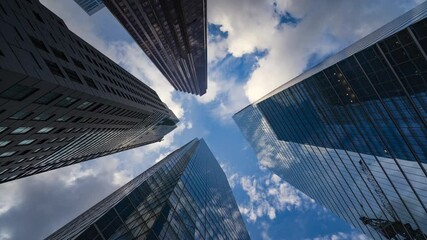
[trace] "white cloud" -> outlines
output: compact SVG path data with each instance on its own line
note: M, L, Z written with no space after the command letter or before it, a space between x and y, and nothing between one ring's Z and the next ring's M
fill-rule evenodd
M239 180L239 174L237 173L235 173L231 175L228 179L229 185L230 183L231 188L233 188L238 184Z
M208 81L212 86L212 90L208 90L208 93L200 98L196 99L201 103L206 104L210 109L211 116L221 121L221 123L232 123L232 115L238 111L243 107L249 104L248 99L244 93L244 84L236 81L236 79L230 78L223 78L220 72L216 71L211 73L209 79L216 79Z
M269 232L270 225L268 223L264 222L262 222L261 225L261 230L262 228L261 235L262 240L271 240L272 238L270 236L268 230Z
M217 99L218 94L221 90L217 81L216 80L212 80L212 77L208 76L208 88L206 94L200 97L196 96L195 95L195 99L199 102L204 104L209 103Z
M303 19L300 25L295 28L286 26L280 30L276 29L277 17L273 13L273 0L211 0L208 7L210 22L222 25L221 30L228 32L228 39L210 38L208 57L211 64L223 59L229 53L236 57L259 50L268 49L268 55L259 61L247 83L242 82L224 75L225 67L209 73L209 86L206 95L196 100L211 109L212 115L225 122L231 120L231 115L243 107L301 72L311 54L324 55L337 50L352 41L371 31L376 27L402 12L407 6L397 0L381 0L376 2L367 0L334 2L334 3L283 0L277 1L279 9L286 10ZM30 235L34 232L47 235L58 228L132 178L158 161L169 152L177 148L176 140L185 130L193 128L193 123L185 118L187 110L180 100L185 96L174 92L172 87L136 44L123 41L105 41L98 34L90 16L77 14L68 6L76 4L70 1L41 0L62 17L70 29L108 56L119 63L137 77L152 87L181 120L177 129L165 137L164 141L85 163L80 164L0 185L0 239L25 239L46 237ZM295 209L305 209L313 205L313 201L284 182L276 174L258 177L230 174L229 181L232 186L239 183L248 196L249 201L239 206L243 215L253 222L262 217L275 219L279 212ZM264 239L269 239L267 224L263 233ZM340 239L342 232L328 237ZM27 226L27 233L17 226L18 221L20 226ZM332 15L330 5L336 6ZM265 160L262 167L272 163ZM413 5L412 1L405 1L406 5ZM266 153L266 158L274 158Z
M249 104L247 97L243 94L243 85L231 79L227 79L229 80L221 82L222 95L218 105L212 109L212 115L220 119L224 123L232 123L232 115L238 111L243 107Z
M3 184L1 188L0 189L0 216L5 213L9 211L12 208L19 205L22 201L22 197L21 194L15 186L16 186L16 181L15 181L8 184Z
M0 190L0 231L3 235L1 239L41 239L68 222L78 214L87 209L94 204L128 181L133 177L132 173L120 166L120 160L112 155L83 164L78 164L52 171L2 184ZM25 231L21 228L25 225Z
M374 1L365 0L357 1L320 1L280 0L276 1L268 0L216 0L209 2L208 12L209 21L222 26L220 30L228 32L228 38L219 42L216 48L225 49L234 56L238 57L259 50L268 49L268 55L259 61L259 67L254 70L244 89L247 96L252 103L258 99L302 72L313 53L323 56L343 48L401 14L415 5L417 1L382 0ZM287 11L302 20L296 27L285 25L281 28L276 27L279 21L278 17L274 12L273 2L276 2L278 11L283 12ZM225 41L228 46L223 46Z
M12 237L9 233L5 232L0 232L0 240L12 240Z
M208 64L212 64L219 60L223 59L228 53L228 50L227 43L222 36L218 35L214 36L215 35L209 35L208 38ZM208 84L209 88L211 87Z
M208 35L208 61L209 65L208 78L208 86L207 93L200 97L193 97L196 101L209 107L212 116L218 119L223 123L231 123L231 116L243 107L249 104L248 98L246 97L244 89L244 82L240 82L234 77L228 75L227 72L234 66L230 66L229 61L231 60L226 60L222 62L228 54L228 49L226 39L218 35Z
M227 179L231 188L233 188L237 186L240 182L240 177L239 173L235 172L233 168L232 170L228 163L223 163L219 161L221 167L227 177Z
M249 201L240 205L239 207L243 215L247 217L250 222L256 222L258 218L267 217L271 220L275 219L278 212L308 209L314 207L314 201L287 183L283 181L276 174L270 174L257 177L242 176L240 179L240 184L242 188L246 193L249 199Z

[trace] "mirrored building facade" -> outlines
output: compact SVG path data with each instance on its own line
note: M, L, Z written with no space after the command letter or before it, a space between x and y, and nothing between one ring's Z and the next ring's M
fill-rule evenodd
M248 234L224 172L203 140L195 139L179 149L170 154L158 163L131 181L63 227L46 239L80 239L84 240L99 239L249 239Z
M103 0L74 0L88 15L92 15L101 9L105 7L104 3L103 5Z
M206 0L168 0L162 1L140 0L103 0L106 6L125 28L146 54L162 73L175 89L181 91L198 95L202 95L206 92L207 86L207 31L206 8Z
M427 239L427 74L427 3L425 2L402 16L280 87L253 104L235 114L234 119L253 148L262 164L372 238Z
M36 0L20 1L7 0L0 3L0 183L50 170L159 141L169 132L175 128L178 120L153 90L69 30L61 19Z

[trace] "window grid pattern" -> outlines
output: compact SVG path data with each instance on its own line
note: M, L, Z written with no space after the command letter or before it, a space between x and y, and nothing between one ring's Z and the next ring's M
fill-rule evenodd
M204 141L196 139L177 150L139 176L51 235L47 239L120 239L239 239L250 239L224 173Z
M206 0L181 0L153 1L145 0L141 1L131 0L106 0L105 4L127 30L142 49L168 80L175 89L181 91L199 95L203 95L206 91L207 85L207 43Z
M309 196L328 208L353 226L375 239L383 237L380 233L362 222L360 218L377 219L402 223L406 234L414 230L427 234L427 158L427 80L427 57L425 53L427 32L426 2L394 22L394 33L390 34L391 24L387 25L373 34L389 31L385 39L373 41L371 35L345 50L340 55L332 58L340 61L322 63L323 68L308 71L272 93L234 115L234 119L264 165ZM372 43L358 49L365 40ZM406 26L396 31L396 26ZM409 24L411 18L418 19ZM343 57L343 53L352 53Z
M0 138L11 142L1 147L0 154L7 153L0 161L0 183L35 174L159 141L176 127L177 119L153 90L67 29L63 21L35 0L30 0L22 2L12 1L3 6L8 15L1 15L0 19L13 29L6 27L0 29L1 35L6 37L0 43L0 47L4 56L0 58L1 68L14 73L1 77L0 104ZM36 140L28 145L18 145L27 138ZM172 121L174 125L160 125L167 119Z

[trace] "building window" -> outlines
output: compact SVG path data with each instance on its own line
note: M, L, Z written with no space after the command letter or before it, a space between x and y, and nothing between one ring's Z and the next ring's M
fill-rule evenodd
M59 129L54 133L59 133L65 130L65 128L61 128Z
M33 45L39 49L40 49L46 52L49 52L44 43L42 43L44 42L32 36L29 36L30 40L32 41Z
M38 21L42 22L43 24L44 22L44 20L42 18L37 12L33 11L33 13Z
M61 96L61 94L53 92L49 92L51 93L48 93L43 96L35 101L36 103L43 104L48 104L52 102L54 100Z
M16 167L10 170L10 173L14 172L20 168L19 166L17 167Z
M2 140L4 141L0 141L0 147L4 147L11 143L11 141L7 140Z
M43 152L45 152L51 149L51 147L48 147L44 149L43 148Z
M91 109L90 111L94 112L95 111L104 105L100 103L101 104L99 104Z
M9 117L9 119L18 120L22 120L26 118L27 117L32 114L32 112L20 111L18 112L17 112L13 115Z
M85 110L86 109L94 104L93 102L86 101L84 102L77 107L77 109L81 110Z
M54 127L45 127L43 128L38 131L37 132L37 133L42 134L48 133L54 129Z
M49 119L54 116L54 114L46 113L41 113L41 114L33 118L33 120L38 121L45 121Z
M65 54L63 54L65 53L53 47L51 47L52 51L56 57L60 58L65 61L68 62L68 59L67 59Z
M68 107L70 106L77 101L78 101L78 99L70 97L66 97L64 98L55 105L55 106L64 107Z
M22 100L26 98L38 90L37 88L33 88L29 87L19 84L15 84L15 85L0 93L0 97L3 98L15 100Z
M0 153L0 157L8 157L13 155L17 152L15 151L11 151L9 152L5 152L1 154Z
M19 154L20 155L24 155L30 152L31 150L32 149L28 149L24 151Z
M87 85L95 89L98 89L93 79L84 76L84 80L86 81Z
M83 83L80 78L76 72L70 69L64 67L64 69L66 73L71 81L76 82L80 84L82 84Z
M45 62L52 74L56 75L57 76L63 77L63 78L65 77L60 68L57 64L51 61L44 59Z
M4 131L9 128L5 127L0 127L0 133L4 132Z
M19 127L17 128L10 133L12 134L24 134L28 132L34 128L31 127Z
M28 139L24 140L18 143L19 146L28 145L34 142L36 140L34 139Z
M76 59L72 58L73 63L78 67L84 70L86 70L84 66L81 61L80 61Z
M60 122L65 122L72 118L71 116L63 116L59 118L55 121Z
M82 117L78 117L76 118L71 122L75 123L82 119Z
M20 163L25 161L26 159L25 158L21 158L21 159L16 162L19 163Z
M49 140L47 139L43 139L41 140L36 144L42 144L47 141Z

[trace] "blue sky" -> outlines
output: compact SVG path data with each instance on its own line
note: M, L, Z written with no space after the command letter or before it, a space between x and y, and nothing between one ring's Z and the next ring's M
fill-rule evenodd
M382 0L337 1L247 0L208 0L209 40L209 78L207 94L202 97L193 96L175 91L109 12L105 8L89 18L73 1L42 0L41 2L62 18L70 29L153 88L181 120L176 130L167 136L162 142L0 185L0 239L37 239L45 237L78 215L165 156L170 152L196 137L203 137L227 174L252 239L362 239L366 238L334 215L260 165L253 152L238 130L231 117L234 113L312 66L416 5L416 1Z

